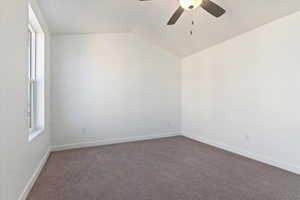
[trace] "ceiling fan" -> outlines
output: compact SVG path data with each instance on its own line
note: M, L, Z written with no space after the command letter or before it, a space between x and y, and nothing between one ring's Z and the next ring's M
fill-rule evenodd
M215 3L209 0L179 0L180 7L179 5L179 7L172 16L167 23L167 25L174 25L183 13L185 10L190 11L194 10L200 6L209 13L216 17L220 17L221 16L226 12L225 9L224 9ZM152 1L150 0L138 0L141 1Z

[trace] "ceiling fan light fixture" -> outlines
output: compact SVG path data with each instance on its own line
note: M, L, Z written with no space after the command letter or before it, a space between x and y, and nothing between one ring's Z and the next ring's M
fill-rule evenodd
M183 9L188 10L193 10L200 6L202 4L203 0L179 0L180 5Z

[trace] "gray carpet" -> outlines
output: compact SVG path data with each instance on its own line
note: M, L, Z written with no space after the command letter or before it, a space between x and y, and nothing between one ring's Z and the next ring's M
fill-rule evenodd
M183 137L172 137L163 139L144 141L65 151L52 153L45 167L29 195L28 200L300 200L300 176L212 147Z

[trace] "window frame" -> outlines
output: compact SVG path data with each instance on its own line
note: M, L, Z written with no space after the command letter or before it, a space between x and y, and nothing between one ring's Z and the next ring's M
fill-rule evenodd
M27 86L28 93L27 94L28 129L29 131L28 142L30 142L44 131L45 125L45 77L44 73L45 69L45 35L43 30L30 4L28 4L28 20L28 47Z
M34 123L35 125L34 118L35 120L34 103L35 105L34 98L34 89L36 82L35 70L36 68L36 33L32 27L30 23L28 26L28 33L29 35L28 40L29 38L28 45L28 54L29 52L28 59L28 87L28 121L29 131L32 132L35 130Z

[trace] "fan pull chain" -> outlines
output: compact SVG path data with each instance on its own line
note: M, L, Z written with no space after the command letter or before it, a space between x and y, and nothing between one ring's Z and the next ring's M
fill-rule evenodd
M193 11L191 14L191 27L190 34L192 37L193 33L194 19Z
M192 24L190 34L193 35L193 29L194 21L192 19Z

